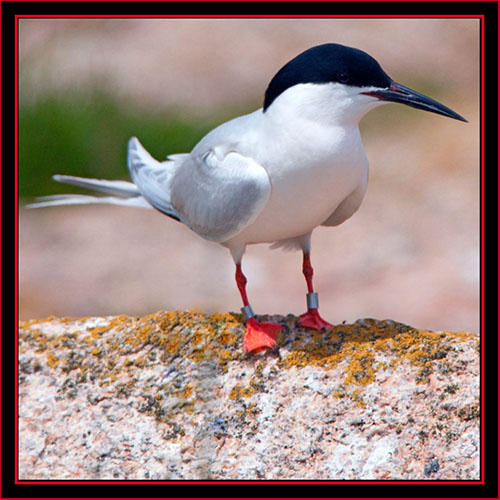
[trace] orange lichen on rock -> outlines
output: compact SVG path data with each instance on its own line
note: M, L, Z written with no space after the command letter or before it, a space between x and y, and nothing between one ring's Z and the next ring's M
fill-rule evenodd
M51 368L56 368L60 362L59 358L53 354L49 354L47 357L48 366Z
M315 365L328 369L341 363L345 364L343 386L345 390L336 392L335 397L350 396L358 405L363 405L362 388L377 381L377 376L404 363L409 363L417 368L415 383L420 384L428 383L431 375L437 367L437 361L445 359L448 353L460 348L454 332L434 332L416 329L409 326L391 321L380 321L372 319L365 319L349 325L338 325L324 334L313 333L300 336L296 333L291 341L291 350L282 359L279 364L283 368L295 367L300 368L310 365ZM460 341L477 340L477 335L461 332Z
M316 366L327 370L342 365L343 380L338 380L342 388L334 393L334 397L349 397L360 406L364 406L363 391L368 385L376 383L379 376L403 363L417 367L416 384L427 384L439 361L443 363L450 352L460 349L460 342L477 338L472 334L460 332L458 341L456 333L434 332L416 329L401 323L364 319L351 324L337 325L323 334L297 327L298 318L291 316L277 319L287 326L277 339L282 358L276 360L273 354L247 357L241 350L244 330L243 316L231 313L207 315L196 311L162 311L142 317L117 316L108 318L91 318L85 327L86 321L62 319L61 323L71 325L71 331L57 330L51 335L35 327L42 325L38 321L20 322L20 338L44 354L50 369L62 369L77 382L91 379L102 385L116 384L121 395L137 387L140 372L162 364L168 376L177 359L197 363L211 363L219 373L226 373L230 362L250 363L254 372L241 383L233 386L228 395L229 400L243 400L265 390L265 381L262 374L267 361L254 361L272 359L281 370L302 369L308 366ZM179 378L171 380L167 377L160 392L156 391L150 406L155 415L164 415L176 408L188 409L199 392L192 383ZM150 393L152 389L147 383L143 392ZM60 320L52 319L50 324L56 327Z
M366 353L353 353L350 357L350 362L346 370L346 374L345 383L351 385L360 385L364 386L375 381L375 370L373 365L374 361L374 354L370 352Z

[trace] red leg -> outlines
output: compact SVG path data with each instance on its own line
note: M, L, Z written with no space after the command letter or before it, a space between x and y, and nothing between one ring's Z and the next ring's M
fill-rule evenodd
M307 301L308 311L300 316L299 325L303 327L310 328L319 331L326 331L334 326L320 317L318 310L318 295L314 292L312 280L313 276L313 269L310 260L310 255L308 252L304 252L303 257L303 273L306 280L308 290L307 297Z
M308 293L314 293L314 291L312 281L313 276L314 272L311 263L310 258L310 254L305 252L303 254L303 265L302 270L307 283Z
M238 288L240 292L244 306L249 306L249 303L246 292L246 288L247 280L241 269L241 263L237 263L236 266L236 272L235 276Z
M275 340L279 331L283 329L282 325L269 322L259 322L254 318L252 309L249 303L246 291L246 285L247 281L241 269L241 264L237 262L235 276L237 285L241 295L244 306L242 310L247 319L247 328L245 334L243 347L245 353L256 351L267 348L279 353Z

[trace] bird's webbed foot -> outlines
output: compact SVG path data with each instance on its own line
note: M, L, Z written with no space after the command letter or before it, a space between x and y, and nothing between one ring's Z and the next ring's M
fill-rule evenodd
M247 322L247 328L245 333L243 347L246 354L253 352L257 352L264 349L272 349L276 354L280 354L276 342L276 338L279 331L284 327L280 324L268 322L259 322L252 317Z
M320 316L317 308L311 308L305 313L300 316L299 323L301 327L313 329L322 332L326 331L333 328L333 325L326 321Z

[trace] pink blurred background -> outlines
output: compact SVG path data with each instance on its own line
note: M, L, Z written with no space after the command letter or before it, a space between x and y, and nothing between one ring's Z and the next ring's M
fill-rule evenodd
M32 100L46 94L78 89L83 92L97 79L116 89L118 96L142 107L144 114L173 109L191 116L204 116L226 107L240 107L251 100L257 105L242 112L249 112L260 106L268 81L283 64L303 50L319 43L337 42L363 49L375 57L393 79L430 95L469 119L467 124L398 105L386 105L370 113L362 122L361 130L370 165L370 183L360 211L338 228L318 228L313 234L312 259L322 315L333 324L365 317L388 318L427 329L479 330L479 222L480 218L479 149L479 21L475 19L234 19L21 20L19 32L21 96ZM208 312L240 311L240 297L234 282L233 262L226 249L203 240L178 223L158 213L144 210L98 206L19 210L19 299L21 320L51 315L72 316L124 314L139 315L162 309L198 309ZM305 310L305 285L301 272L301 253L287 253L261 245L248 247L242 266L248 278L248 295L256 313L300 314Z

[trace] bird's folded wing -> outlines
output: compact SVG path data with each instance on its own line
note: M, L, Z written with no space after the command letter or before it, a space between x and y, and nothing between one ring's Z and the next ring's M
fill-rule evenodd
M231 152L219 157L212 149L200 156L192 156L183 163L173 176L170 188L171 200L172 204L181 215L181 220L202 237L217 242L224 242L236 235L255 220L268 201L271 190L271 184L266 170L251 158L235 152Z
M128 149L128 166L133 181L144 198L155 208L165 214L180 221L180 216L171 204L169 188L172 176L176 168L176 161L168 161L160 162L153 158L140 143L137 138L133 137L129 140Z

